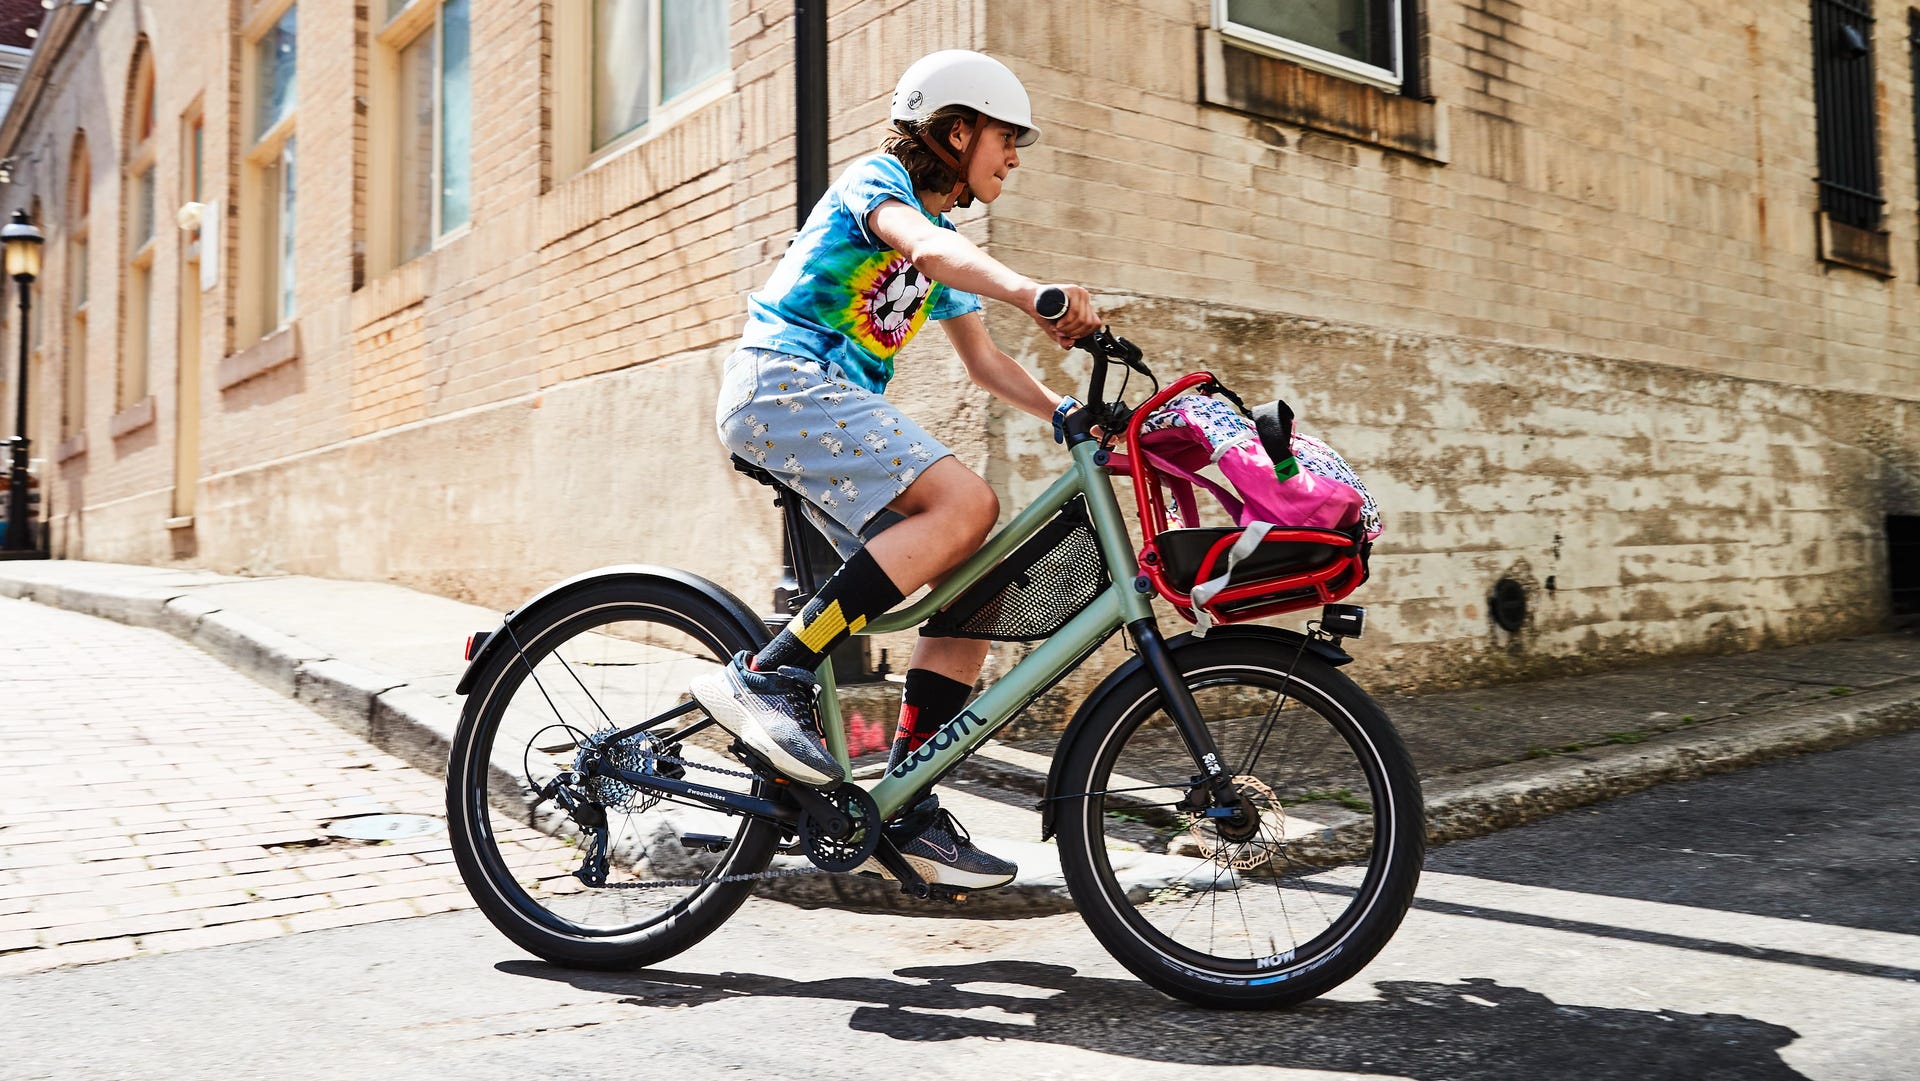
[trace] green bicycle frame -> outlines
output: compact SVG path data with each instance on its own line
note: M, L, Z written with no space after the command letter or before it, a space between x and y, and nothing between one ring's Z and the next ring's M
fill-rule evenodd
M861 633L889 633L914 629L961 594L1049 521L1076 496L1085 496L1092 527L1112 584L1087 607L992 684L939 733L868 789L883 818L893 818L1119 628L1153 616L1149 597L1136 591L1137 561L1106 467L1096 463L1099 444L1086 440L1072 446L1073 466L926 597L913 605L871 621ZM829 660L820 667L819 717L829 749L844 767L849 764L845 725Z

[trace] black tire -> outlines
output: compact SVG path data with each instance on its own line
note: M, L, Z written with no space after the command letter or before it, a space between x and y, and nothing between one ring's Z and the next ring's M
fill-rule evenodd
M1220 820L1192 819L1173 807L1200 774L1144 668L1122 682L1095 707L1067 754L1058 792L1059 844L1065 879L1089 929L1118 960L1145 982L1177 998L1212 1008L1277 1008L1315 998L1358 973L1391 938L1413 897L1425 848L1422 800L1417 775L1386 714L1360 688L1318 658L1268 639L1223 637L1187 644L1173 655L1235 777L1254 777L1268 792L1241 782L1262 804L1261 820L1240 842L1221 836ZM1124 884L1113 864L1138 863ZM1261 864L1241 869L1235 859Z
M450 750L447 796L450 839L456 863L474 900L497 929L522 948L557 965L593 969L632 969L673 957L710 935L749 896L754 882L719 883L718 877L766 870L778 840L777 825L663 800L601 778L590 792L606 812L613 857L605 888L592 888L570 874L584 863L584 832L552 801L530 810L540 785L571 765L582 741L650 719L683 702L692 675L760 642L701 591L674 582L602 583L515 616L512 637L476 677ZM680 743L677 735L705 717L698 710L665 723L622 744L636 762L640 746L744 773L745 768L720 753L727 739L714 728ZM706 786L773 795L765 781L695 769L688 776ZM679 844L687 831L730 836L731 844L717 857ZM650 888L647 882L698 880L698 885Z

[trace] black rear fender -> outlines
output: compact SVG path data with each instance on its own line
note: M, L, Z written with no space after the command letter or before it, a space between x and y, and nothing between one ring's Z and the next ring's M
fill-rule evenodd
M767 627L760 617L741 601L716 584L702 577L678 569L649 565L635 564L610 566L582 573L550 586L504 617L501 626L490 634L471 659L456 688L456 693L463 695L470 693L478 673L494 655L509 647L512 636L500 632L507 628L521 626L550 607L570 603L575 594L608 584L647 585L688 591L701 597L723 611L741 634L742 640L763 646L769 637Z

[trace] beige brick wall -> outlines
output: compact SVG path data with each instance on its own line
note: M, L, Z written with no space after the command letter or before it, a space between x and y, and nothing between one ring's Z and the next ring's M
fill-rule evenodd
M1920 375L1910 77L1899 44L1900 9L1881 4L1882 163L1896 277L1822 265L1815 247L1815 161L1805 5L1707 17L1651 3L1427 3L1429 80L1445 125L1443 162L1202 103L1201 0L1011 4L996 0L846 0L831 9L834 169L874 148L897 71L930 48L973 45L1001 54L1027 82L1045 132L994 207L961 213L962 230L1032 277L1087 282L1168 372L1206 363L1251 394L1286 393L1380 490L1391 521L1367 600L1378 609L1365 663L1383 686L1461 682L1680 649L1737 648L1870 627L1886 615L1878 514L1919 512L1913 405ZM792 5L733 0L731 90L647 138L569 174L557 154L552 0L474 5L472 225L394 271L367 273L372 30L355 6L307 0L300 10L297 360L223 389L212 375L236 338L240 54L207 27L240 24L246 0L116 4L78 33L15 152L14 200L42 199L52 240L40 302L61 311L65 158L74 130L87 130L95 165L88 452L61 465L53 483L59 551L77 557L389 579L507 607L553 578L612 561L683 564L764 606L778 543L764 493L729 471L709 437L712 383L745 310L794 229ZM154 425L110 437L121 262L121 101L138 32L151 37L157 68L161 232L154 274ZM198 98L206 107L209 186L224 225L220 285L202 296L200 500L192 533L167 532L175 431L179 116ZM898 397L1017 504L1058 466L1037 425L953 388L964 378L933 332L905 357ZM993 312L996 334L1060 388L1077 385L1085 368L1045 347L1016 314ZM1484 592L1506 574L1534 587L1535 621L1517 638L1490 628ZM57 394L65 317L49 320L38 395ZM51 398L37 406L36 448L57 440Z
M996 249L1011 259L1116 290L1668 364L1749 378L1912 398L1920 381L1912 90L1903 37L1905 6L1883 3L1876 50L1883 109L1879 138L1896 277L1889 282L1819 261L1813 224L1818 199L1807 4L1707 15L1662 4L1429 2L1429 82L1451 132L1447 165L1202 104L1196 28L1208 22L1207 3L1061 1L1038 26L1023 5L989 5L988 45L1026 78L1048 132L994 212Z
M1427 3L1429 80L1446 128L1444 162L1202 103L1204 2L1068 3L1035 20L1027 6L990 5L986 46L1023 74L1046 132L991 213L994 254L1036 276L1102 287L1116 325L1149 347L1165 374L1208 365L1249 396L1285 395L1361 469L1389 511L1374 580L1356 597L1376 610L1360 671L1376 685L1420 686L1512 677L1672 651L1750 648L1883 626L1888 608L1883 515L1920 513L1920 304L1910 79L1900 7L1879 4L1880 153L1895 276L1890 280L1821 262L1816 244L1817 168L1806 4L1706 16L1661 5ZM1529 585L1533 617L1518 636L1494 628L1485 598L1501 576ZM1016 502L1057 467L1034 432L1018 427L1011 446ZM1063 386L1083 369L1030 340L1029 355Z

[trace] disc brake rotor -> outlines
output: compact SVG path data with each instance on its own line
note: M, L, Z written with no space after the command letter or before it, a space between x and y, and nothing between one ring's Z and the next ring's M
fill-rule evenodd
M1198 817L1192 819L1189 830L1203 857L1222 866L1244 871L1262 866L1285 853L1286 815L1280 798L1264 783L1252 775L1239 775L1232 781L1242 800L1259 816L1258 830L1245 841L1230 841L1220 835L1215 820Z

